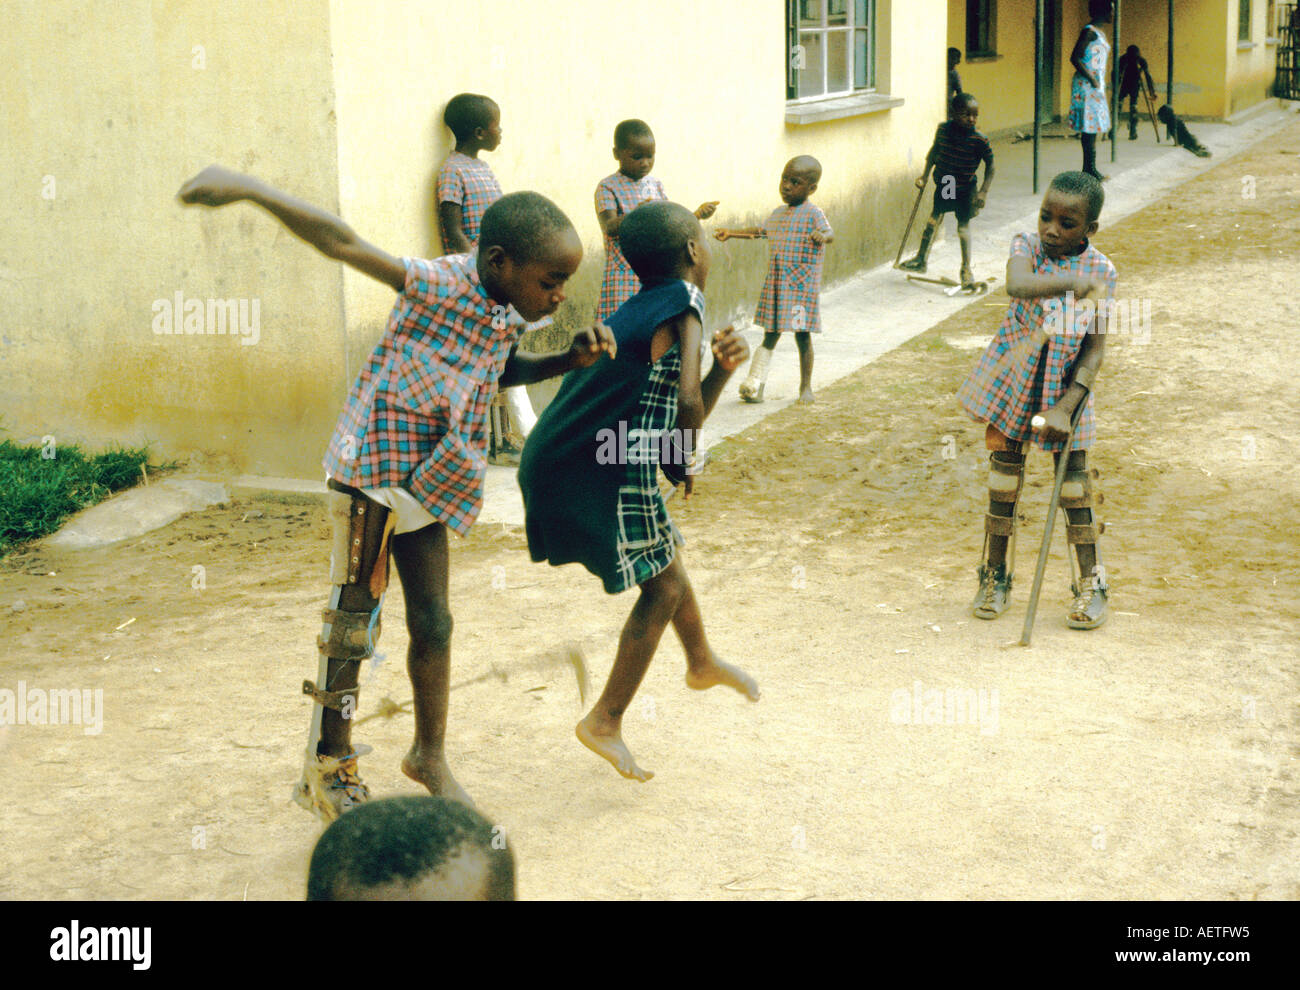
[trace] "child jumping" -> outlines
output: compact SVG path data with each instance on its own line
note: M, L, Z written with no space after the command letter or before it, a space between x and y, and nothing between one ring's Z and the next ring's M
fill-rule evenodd
M470 254L477 248L482 217L485 211L502 196L502 189L489 165L478 157L480 151L494 151L501 143L500 109L494 100L482 95L464 93L451 98L444 112L444 122L456 140L456 146L441 166L437 179L438 218L445 254ZM513 386L504 390L505 401L521 443L537 420L524 386ZM499 448L501 463L516 463L520 449L507 439Z
M983 208L994 174L993 152L989 140L976 129L980 105L971 93L959 93L951 100L949 120L938 125L933 143L926 157L924 174L916 180L917 189L924 189L932 168L936 185L931 216L924 229L917 255L899 265L901 269L921 273L926 271L929 250L945 213L955 213L962 258L960 280L963 288L974 288L974 279L970 263L971 253L969 223ZM975 174L982 160L984 164L984 177L979 189L975 189Z
M448 529L465 535L483 506L487 407L498 386L537 381L588 365L614 346L607 329L599 326L578 333L567 350L541 355L516 349L522 327L555 311L582 256L581 242L568 217L546 198L527 191L504 196L483 214L478 253L427 260L395 257L359 238L341 219L247 176L213 165L186 183L179 192L181 202L216 207L244 200L265 208L293 233L326 255L386 284L399 294L384 334L352 388L325 456L334 539L330 565L332 592L323 616L318 683L304 682L303 691L316 702L306 764L294 799L327 822L370 796L357 773L357 759L364 749L351 743L351 718L357 708L359 665L374 655L391 552L402 585L409 638L407 664L414 692L415 741L402 763L402 771L434 794L469 802L444 760L452 622L448 602Z
M1053 179L1042 201L1036 235L1022 233L1013 237L1006 275L1011 302L996 335L973 371L958 389L958 400L975 419L987 423L986 445L990 453L989 506L985 521L985 540L972 613L982 619L994 619L1007 609L1012 580L1011 553L1028 440L1060 457L1077 404L1087 402L1072 442L1060 499L1067 516L1067 541L1075 550L1079 572L1072 585L1074 600L1066 615L1069 628L1094 629L1107 618L1108 588L1096 548L1101 527L1093 518L1093 473L1087 469L1087 452L1095 440L1092 391L1102 361L1108 315L1105 307L1092 301L1113 299L1118 273L1108 258L1088 242L1097 229L1104 196L1100 181L1085 172L1063 172ZM1040 412L1046 424L1036 432L1031 419Z
M807 200L817 188L823 171L817 159L804 155L791 159L784 168L779 188L785 207L777 209L761 228L720 229L714 234L721 242L731 238L768 238L770 247L768 268L754 320L766 330L761 347L755 352L747 378L740 386L739 395L745 402L762 402L770 362L781 333L793 330L800 359L800 403L814 402L812 386L813 354L811 334L821 330L819 304L824 246L833 240L833 231L822 210Z
M640 283L619 247L618 232L624 217L643 202L668 199L661 180L650 176L655 161L656 147L654 134L643 120L629 119L621 122L615 127L613 155L620 165L617 172L601 180L595 191L595 211L605 240L606 258L603 280L596 315L598 320L606 320L640 288ZM702 221L711 217L717 209L718 200L700 204L694 215Z
M728 328L712 335L713 367L701 381L703 293L711 257L697 218L681 205L655 201L636 208L624 217L619 232L620 248L643 286L609 321L617 349L612 358L568 375L526 444L518 476L524 500L528 544L532 559L558 565L580 561L612 595L637 586L641 592L623 629L612 672L600 698L575 730L580 741L628 778L646 782L654 774L639 767L621 738L621 723L669 622L673 625L687 655L686 685L697 690L725 684L757 702L758 686L752 677L717 658L707 641L700 611L676 547L683 541L669 517L656 480L659 467L690 496L692 455L700 429L733 371L748 356L744 339Z

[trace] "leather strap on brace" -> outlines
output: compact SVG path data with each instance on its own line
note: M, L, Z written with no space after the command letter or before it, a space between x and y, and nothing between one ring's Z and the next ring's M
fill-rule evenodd
M341 712L346 700L351 698L351 707L355 710L360 687L354 687L338 691L327 691L319 689L311 680L303 680L302 692L324 707Z
M985 533L992 535L1009 536L1013 535L1015 526L1015 517L994 515L990 513L985 515Z
M373 633L369 632L372 612L351 612L327 608L322 610L322 622L330 624L330 636L328 641L318 635L317 639L318 649L332 660L361 660L370 658L374 652L373 644L378 638L381 631L381 618L376 617Z

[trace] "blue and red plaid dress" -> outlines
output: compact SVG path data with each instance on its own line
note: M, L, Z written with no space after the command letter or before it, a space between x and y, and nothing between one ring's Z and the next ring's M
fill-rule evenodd
M612 209L619 216L625 215L643 202L668 199L663 186L658 178L648 175L639 180L633 180L619 171L601 180L595 191L595 206L597 214ZM625 302L640 290L640 282L621 252L617 237L605 236L606 261L601 292L596 312L597 320L606 321Z
M437 181L437 198L439 203L448 202L462 206L462 228L472 250L477 246L482 218L487 209L504 194L491 168L484 161L453 150L439 170Z
M324 465L329 476L356 488L402 487L416 497L436 520L465 535L482 508L488 438L487 415L502 370L525 325L513 308L492 300L480 284L473 255L453 255L434 260L403 258L407 271L406 284L389 317L387 330L352 388L325 456Z
M1073 367L1095 318L1095 299L1073 303L1073 311L1063 296L1032 299L1012 298L1001 325L979 362L957 391L959 401L974 419L991 424L1009 438L1020 441L1036 438L1030 423L1034 415L1057 404L1072 379ZM1013 237L1010 254L1028 256L1034 274L1067 274L1107 283L1106 299L1114 298L1118 272L1109 259L1089 243L1080 254L1055 260L1048 258L1037 234L1020 233ZM1071 449L1086 450L1095 442L1094 397L1090 391ZM1035 332L1048 334L1046 348L1030 347L1024 361L1005 358L1008 353L1031 338ZM1046 353L1040 394L1035 389L1040 354ZM1035 440L1037 446L1048 451L1062 450L1064 443Z
M820 208L806 200L795 207L783 206L775 211L759 230L769 241L769 266L753 321L768 331L820 332L819 296L825 246L814 242L810 236L815 229L831 236L832 228Z

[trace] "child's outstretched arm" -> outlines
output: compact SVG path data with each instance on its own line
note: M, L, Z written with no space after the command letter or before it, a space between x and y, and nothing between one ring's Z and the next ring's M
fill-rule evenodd
M209 166L182 186L177 195L184 204L217 207L244 200L257 204L279 219L289 230L328 257L342 262L400 292L405 288L406 269L400 260L363 240L340 218L280 191L253 177L218 166Z
M1106 285L1105 281L1091 280L1071 274L1039 274L1033 272L1031 262L1027 255L1013 254L1008 261L1006 273L1006 287L1008 295L1015 298L1040 298L1063 295L1071 291L1077 300L1105 293Z
M617 345L611 330L598 320L592 327L578 332L567 349L546 353L523 352L516 346L509 357L498 381L498 388L529 384L567 373L571 370L589 366L606 353L612 358L616 356Z

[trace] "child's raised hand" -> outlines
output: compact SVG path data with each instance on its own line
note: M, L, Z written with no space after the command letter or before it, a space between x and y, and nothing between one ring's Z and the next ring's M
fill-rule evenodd
M716 364L729 374L746 361L750 355L749 347L744 337L738 334L733 326L729 326L714 333L711 343L711 348Z
M720 241L725 241L732 236L731 232L725 229L716 229L714 236Z
M570 358L573 368L585 368L595 363L602 353L607 353L612 358L616 356L617 344L610 328L600 321L596 321L590 328L584 329L575 334L570 347Z
M700 220L706 220L713 216L720 202L721 201L709 201L700 205L695 212L695 216Z
M1043 439L1050 442L1062 442L1069 438L1070 424L1070 417L1067 411L1058 404L1034 417L1031 424L1036 433L1040 433Z
M183 184L177 195L183 203L191 205L197 204L212 207L222 206L245 198L249 190L249 181L247 176L217 165L211 165Z

